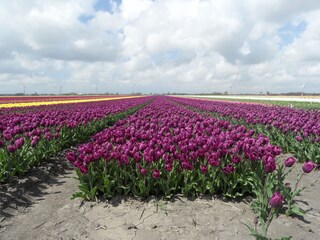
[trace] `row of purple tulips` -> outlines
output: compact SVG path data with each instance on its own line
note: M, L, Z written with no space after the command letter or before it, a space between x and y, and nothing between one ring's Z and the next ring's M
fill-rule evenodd
M204 111L206 113L213 113L216 117L228 120L235 124L242 124L259 132L267 136L273 144L281 146L284 151L294 154L301 162L312 160L320 164L320 151L318 150L320 147L320 110L308 110L298 109L276 106L266 106L258 104L242 103L227 102L193 99L172 97L171 100L183 105Z
M251 191L250 178L257 169L263 169L265 175L272 172L276 169L276 157L283 152L280 147L271 144L268 138L262 134L258 134L242 125L232 125L229 121L219 120L210 116L206 116L173 103L164 97L159 97L153 102L127 118L118 122L114 126L95 135L92 142L79 146L77 152L70 152L67 158L78 170L78 175L80 179L82 192L77 195L86 198L92 198L100 193L108 197L118 194L131 194L144 197L153 194L163 194L167 196L180 192L188 196L208 193L212 194L219 193L231 197L241 196Z
M136 98L134 99L113 100L102 102L80 103L68 104L60 106L56 105L23 109L22 112L8 110L2 110L0 117L0 182L10 179L14 175L24 173L34 165L65 148L79 142L86 141L95 133L100 131L120 118L125 116L127 111L147 102L151 98Z

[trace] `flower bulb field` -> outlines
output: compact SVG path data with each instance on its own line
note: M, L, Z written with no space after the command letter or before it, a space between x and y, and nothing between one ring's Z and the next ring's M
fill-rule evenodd
M28 96L22 97L0 97L0 108L10 108L19 107L38 106L47 105L66 104L70 103L91 102L111 100L130 98L133 96L121 96L115 95L109 96L103 95L99 96L93 95L92 96L88 95L89 96L49 96L51 97L45 96L40 96L32 97Z
M220 101L168 96L92 96L86 97L72 96L62 97L13 98L4 96L0 101L0 239L196 239L291 239L316 239L320 234L319 172L317 168L320 163L320 110L293 108L268 104Z

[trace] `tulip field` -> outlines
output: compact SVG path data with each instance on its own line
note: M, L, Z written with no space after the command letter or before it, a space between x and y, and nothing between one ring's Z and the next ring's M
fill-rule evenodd
M230 122L203 115L177 105L167 99L158 97L150 104L129 117L116 123L113 127L107 129L95 135L92 142L78 146L78 152L69 152L68 158L79 170L79 175L83 182L84 197L92 197L98 192L103 192L107 198L118 194L126 194L131 193L137 196L145 197L151 195L162 195L169 196L180 191L186 196L209 193L213 194L221 193L231 197L241 196L250 190L248 179L256 168L263 167L267 173L275 169L275 157L281 153L281 148L271 144L268 138L262 135L253 136L255 132L240 125L231 125Z
M294 200L304 188L299 189L299 183L302 177L316 169L320 161L320 110L310 110L252 103L204 100L167 96L127 96L115 98L66 98L47 100L43 98L40 102L26 101L11 102L6 98L0 105L0 184L5 184L34 168L66 149L63 161L74 168L79 182L79 191L73 194L73 198L79 197L86 200L101 198L109 199L115 196L132 196L144 199L154 196L170 199L177 194L192 198L205 195L217 195L229 198L241 198L249 195L254 199L251 204L256 216L255 227L245 224L257 239L266 239L268 228L273 218L279 214L282 207L286 206L286 216L306 214L304 210L297 205ZM299 162L302 166L293 189L286 182L286 177ZM290 156L283 160L284 153Z
M260 177L265 178L268 173L276 171L276 157L283 153L291 153L301 162L320 162L319 144L320 140L320 111L316 110L311 111L274 106L266 106L255 104L209 101L185 98L156 96L103 101L104 100L54 105L7 108L0 109L0 181L6 181L16 175L21 175L45 159L68 147L81 143L76 151L72 151L67 154L68 161L77 169L80 182L80 192L74 195L87 199L91 199L101 194L108 198L118 194L131 194L141 197L156 195L170 196L176 193L182 193L187 196L196 196L200 194L220 194L230 197L242 196L252 192L252 183L255 172L264 172Z
M14 104L21 103L25 103L29 102L29 103L54 101L78 100L92 99L111 98L120 97L124 97L120 95L67 95L63 96L64 95L60 96L6 96L1 96L0 99L0 104L6 104L10 103ZM3 107L3 105L0 106Z
M29 170L32 166L38 164L43 160L76 143L89 139L90 136L95 133L135 110L148 101L148 97L144 98L139 98L91 102L57 105L7 108L0 109L0 182L7 180L16 175L22 174Z
M238 103L215 101L206 101L193 99L175 98L171 99L185 106L211 113L218 118L228 120L235 124L242 124L258 132L266 135L272 143L279 145L285 152L294 154L299 160L304 162L311 159L320 164L320 110L308 110L268 105L264 105L248 103Z
M48 97L43 96L31 97L30 96L24 97L0 97L0 108L13 108L18 107L21 111L21 107L39 106L50 105L65 104L74 103L89 102L93 102L111 100L130 98L132 98L132 96L121 96L115 95L109 96L103 95L99 96L97 95L93 96L90 95L86 96L52 96Z
M258 96L257 95L253 96L229 95L224 96L210 95L179 95L181 96L190 98L203 99L209 100L229 102L248 103L255 103L263 105L275 105L292 108L308 109L309 110L316 109L320 109L320 96L263 96L262 95Z
M226 103L190 99L167 97L155 97L150 104L94 136L91 142L80 145L77 151L68 152L67 159L77 168L81 191L74 196L90 199L100 194L110 197L120 194L131 194L135 196L144 197L151 195L159 195L170 196L176 193L181 193L187 196L196 196L200 194L220 194L230 197L237 197L252 192L252 182L257 181L257 171L261 180L265 179L268 174L275 171L277 167L276 158L283 153L292 153L314 168L314 162L319 163L319 112L290 109L278 107L267 107L259 105Z

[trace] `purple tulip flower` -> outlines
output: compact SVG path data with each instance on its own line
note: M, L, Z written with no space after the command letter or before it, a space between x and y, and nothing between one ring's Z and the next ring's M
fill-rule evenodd
M289 158L285 160L285 166L287 167L291 167L295 164L296 160L294 157L289 157Z
M307 161L306 164L305 162L302 168L304 172L305 173L309 173L318 166L316 165L318 164L316 164L311 161Z
M284 201L285 200L283 196L280 192L275 192L271 198L269 203L272 208L276 208L279 209L283 207Z
M161 175L159 170L155 169L154 168L153 174L153 178L158 179L160 178L160 174Z

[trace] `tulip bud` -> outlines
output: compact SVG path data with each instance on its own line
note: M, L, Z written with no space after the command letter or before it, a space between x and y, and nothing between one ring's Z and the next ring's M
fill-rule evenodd
M313 169L317 167L317 164L316 164L311 161L307 161L303 166L302 168L305 173L310 173Z
M153 172L153 178L157 179L160 178L160 174L159 170L155 169Z
M17 149L19 149L23 147L25 141L24 138L20 138L16 140L15 143Z
M6 133L5 135L4 133L4 138L7 140L11 140L13 137L11 133Z
M284 199L283 195L279 192L275 192L271 198L270 201L270 206L273 208L278 208L278 209L282 208L282 207L284 203Z
M165 167L166 171L171 172L173 168L172 165L173 164L166 164Z
M208 169L206 165L202 165L201 168L201 170L204 174L207 173Z
M9 145L7 148L10 153L12 153L16 151L17 149L15 145Z
M147 169L143 168L141 168L140 171L143 176L146 176L148 173Z
M268 161L265 165L265 167L264 165L265 171L266 173L270 173L274 171L276 168L276 163L273 161Z
M80 168L80 170L84 176L88 171L88 167L85 165L81 165Z
M67 155L67 160L71 162L74 162L76 160L76 156L75 152L69 152Z
M286 167L290 167L293 166L296 161L297 160L293 157L289 157L289 158L285 160L285 165Z
M34 147L38 144L39 138L38 136L34 136L31 142L31 146Z
M239 155L234 155L232 158L232 162L236 164L240 162L241 162L241 157L237 156Z

